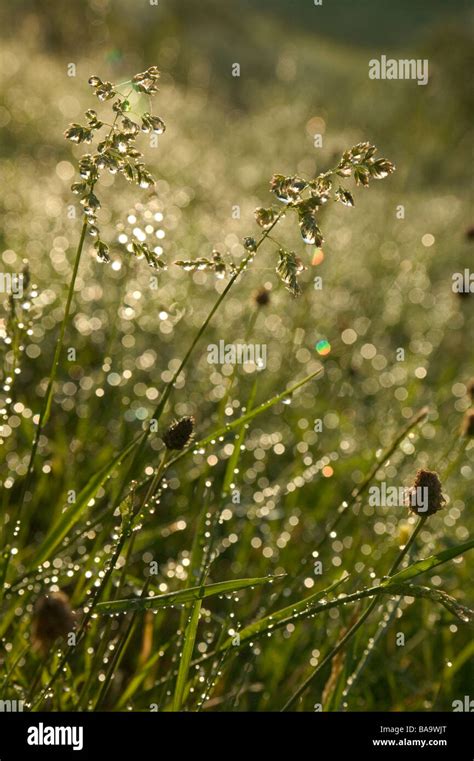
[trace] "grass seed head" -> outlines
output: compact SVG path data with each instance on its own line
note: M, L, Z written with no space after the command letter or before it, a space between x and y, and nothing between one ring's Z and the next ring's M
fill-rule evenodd
M32 624L32 638L34 648L45 654L58 638L64 639L74 628L75 624L75 616L70 606L68 595L60 591L46 594L39 598L35 605Z
M255 292L254 299L258 307L269 305L270 300L270 293L268 289L264 287L262 287Z
M168 450L183 450L190 442L193 435L195 420L193 416L187 416L173 422L169 427L163 437L163 440Z
M442 509L446 501L442 493L442 486L438 475L436 472L423 469L419 469L417 473L410 491L410 496L408 503L410 510L416 514L422 516L429 516L437 512ZM422 493L427 495L427 503L423 500L422 504L418 504L412 499L412 495L416 495L420 492L416 490L423 490Z

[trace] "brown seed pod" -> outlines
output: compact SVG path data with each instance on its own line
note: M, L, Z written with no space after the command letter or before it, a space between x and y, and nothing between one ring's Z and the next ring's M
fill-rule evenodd
M416 475L412 486L409 491L408 505L411 511L422 517L431 515L442 509L446 501L442 493L442 486L438 475L436 472L423 469L419 469Z
M254 299L255 303L259 306L267 306L270 301L270 292L266 287L262 287L257 291L256 291L254 295Z
M74 628L76 620L70 605L68 596L64 593L60 591L46 594L39 598L36 603L34 609L32 623L32 639L34 649L40 651L44 655L57 639L64 639Z
M189 444L192 438L194 429L195 421L194 417L189 416L173 422L169 427L163 437L163 440L168 450L182 450Z

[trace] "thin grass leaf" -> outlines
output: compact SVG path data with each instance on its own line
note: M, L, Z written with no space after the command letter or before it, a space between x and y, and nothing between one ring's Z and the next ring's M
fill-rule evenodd
M472 623L474 620L474 611L468 607L460 604L456 599L452 597L442 590L434 589L430 587L424 586L404 584L396 584L388 587L393 593L408 596L419 597L428 599L443 606L457 618L464 623Z
M199 622L202 603L201 599L196 601L192 609L186 628L184 635L183 647L179 667L175 688L172 707L172 711L179 711L185 698L186 686Z
M334 582L329 586L303 599L298 602L287 606L275 612L264 617L240 630L238 634L238 639L241 646L251 639L265 634L288 623L289 619L293 620L310 613L315 603L319 602L323 597L334 591L344 582L350 577L347 575L342 578ZM225 650L234 645L235 637L231 637L222 643L221 650Z
M242 422L234 443L234 447L231 455L227 463L222 490L223 496L227 495L230 489L230 486L235 477L236 468L237 468L242 451L241 447L243 444L245 437L245 423ZM249 413L252 411L256 393L257 385L257 377L252 386L251 392L247 403L246 408Z
M381 586L383 587L407 581L419 575L463 554L474 547L474 538L462 544L455 546L412 564L406 568L400 571L389 578L382 581Z
M465 623L470 622L474 616L474 611L460 604L453 598L441 591L417 585L391 584L387 586L379 585L357 591L353 593L329 600L321 599L335 590L338 586L350 577L347 575L323 590L301 600L261 619L239 631L239 646L243 646L250 640L254 639L295 621L304 619L322 612L356 602L367 597L374 597L378 595L386 595L395 596L402 595L427 598L443 605L459 619ZM212 655L236 645L234 637L226 640Z
M466 645L466 646L455 658L452 663L450 662L446 664L442 678L443 685L456 674L464 665L469 660L474 657L474 639Z
M163 652L167 649L168 645L160 646L160 649L151 656L129 683L125 690L120 697L117 706L117 710L124 709L127 704L146 679L150 673L155 664L159 661L162 656Z
M92 477L84 488L79 494L75 503L68 507L50 531L39 549L32 562L30 570L47 560L82 516L90 501L96 494L99 489L102 485L126 456L132 452L137 443L138 439L135 439L108 463L97 473Z
M215 595L228 594L247 588L273 582L285 576L285 574L278 575L232 580L194 587L151 597L124 599L112 601L105 601L97 604L95 611L100 614L127 612L138 610L154 610L204 599Z
M202 603L199 601L194 604L185 629L183 649L176 683L173 701L173 711L179 711L189 688L187 683L199 620L200 612ZM241 446L245 438L246 428L242 422L236 437L232 454L227 462L221 494L216 514L216 519L221 513L223 504L227 497L242 451ZM207 508L203 503L202 518L193 549L191 568L196 568L195 564L198 558L198 548L200 544L200 540L206 530L206 516ZM212 562L211 550L217 523L215 520L208 546L208 558L201 570L200 582L205 584ZM257 386L257 378L253 383L249 399L246 406L248 412L252 409L255 398ZM204 557L204 553L200 552L200 562Z
M286 389L257 407L249 411L237 419L226 424L204 438L198 441L193 443L192 447L184 450L167 463L170 465L183 457L190 449L194 450L206 446L227 433L245 424L273 406L280 401L291 396L294 392L319 375L323 372L323 367L307 376L290 388Z

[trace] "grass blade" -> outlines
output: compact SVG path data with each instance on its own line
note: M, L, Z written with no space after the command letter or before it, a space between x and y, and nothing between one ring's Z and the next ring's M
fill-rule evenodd
M348 574L326 588L311 595L296 603L287 606L258 620L239 631L239 641L241 646L249 640L285 625L289 619L294 620L301 616L310 612L314 604L319 601L325 596L336 590L339 586L349 578ZM227 649L234 644L235 636L224 641L220 649L223 650Z
M419 575L463 554L474 547L474 538L462 544L455 546L412 564L406 568L400 571L382 582L381 586L385 587L393 584L402 583L411 579Z
M468 607L460 604L456 599L452 597L442 590L434 589L430 587L424 586L405 584L399 584L397 585L392 585L385 591L391 591L395 594L424 598L440 604L444 607L463 623L471 623L474 619L474 611Z
M293 386L281 392L257 407L249 411L237 419L228 423L208 436L198 442L196 442L192 448L195 449L210 443L216 438L243 425L270 408L283 399L287 397L314 378L323 372L323 368L320 368L304 378Z
M122 450L108 463L97 473L92 477L84 488L79 494L75 503L68 507L50 531L41 546L32 563L31 570L38 565L47 560L72 528L78 521L92 499L102 485L126 456L132 452L137 442L136 438L126 447Z
M286 398L323 372L323 367L305 377L293 386L286 389L255 408L250 410L246 413L235 420L227 423L204 438L196 442L190 447L186 448L168 462L167 466L175 463L188 453L212 443L218 438L233 430L245 425L245 424L273 406L280 401Z
M215 595L232 593L246 588L253 587L272 582L285 576L283 575L269 576L224 581L202 586L198 586L151 597L124 599L98 603L95 609L96 613L104 614L126 612L138 610L155 610L174 605L178 605L208 598Z
M185 695L185 690L194 647L199 622L202 603L202 599L198 599L193 606L185 632L183 646L173 700L172 711L180 711Z

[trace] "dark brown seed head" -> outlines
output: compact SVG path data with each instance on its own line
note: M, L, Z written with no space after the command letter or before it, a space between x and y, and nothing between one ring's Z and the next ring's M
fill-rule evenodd
M471 378L466 385L467 393L468 396L470 397L471 401L474 401L474 378Z
M64 593L60 591L46 594L39 598L35 604L32 622L32 635L33 647L45 654L58 638L64 639L74 628L75 624L75 616L70 606L68 596Z
M264 287L255 292L254 299L258 306L264 306L268 304L270 300L270 293L268 289Z
M421 469L417 472L413 485L410 490L410 495L408 504L411 511L421 516L428 516L433 514L440 510L444 505L446 500L442 493L442 486L438 474L433 471Z
M474 407L466 411L462 424L461 429L461 435L465 437L474 437Z
M163 440L168 450L182 450L189 444L192 438L194 429L195 421L194 417L189 416L173 422L169 427L163 437Z
M474 240L474 226L470 226L466 229L465 233L465 236L467 240Z

